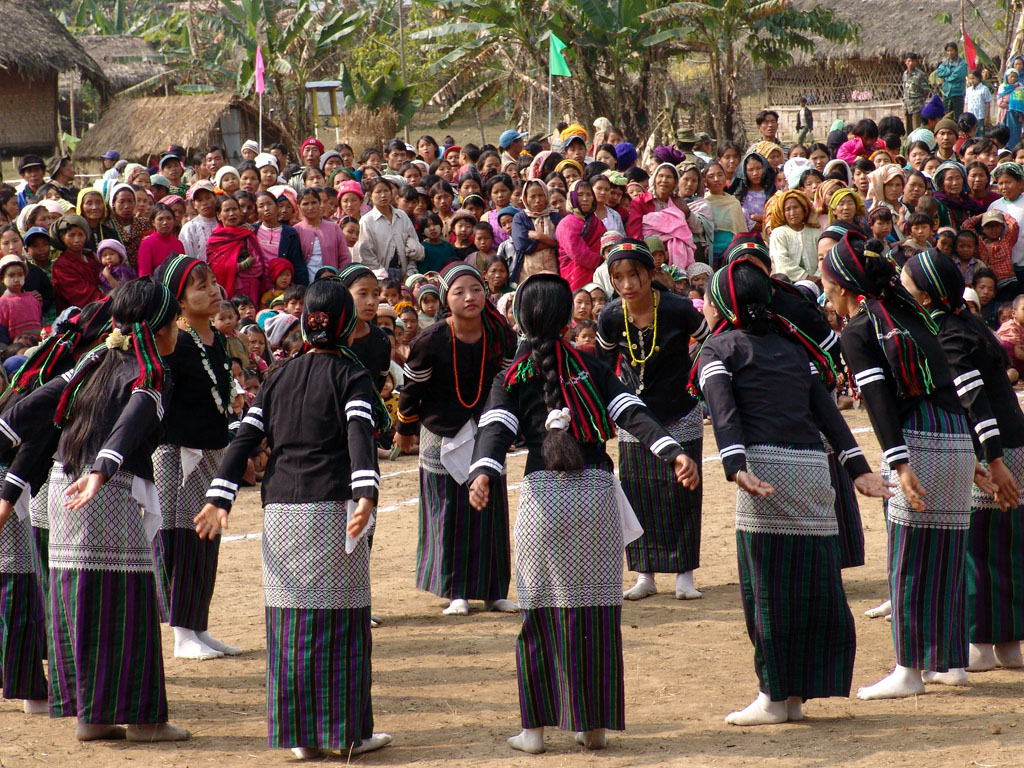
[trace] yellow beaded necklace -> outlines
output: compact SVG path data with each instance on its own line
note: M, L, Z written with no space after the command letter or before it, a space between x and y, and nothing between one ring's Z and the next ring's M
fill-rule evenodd
M657 346L657 333L659 296L657 291L652 291L653 297L653 305L652 334L650 350L644 354L642 350L643 357L637 357L634 351L638 349L638 345L632 342L629 331L630 323L633 320L629 316L624 302L625 329L623 335L625 337L632 367L641 366L648 361L659 348ZM638 334L638 342L642 343L642 339Z

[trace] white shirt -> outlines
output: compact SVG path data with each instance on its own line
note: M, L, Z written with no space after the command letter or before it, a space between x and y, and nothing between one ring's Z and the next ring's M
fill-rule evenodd
M613 207L605 205L606 213L602 220L605 227L606 231L613 231L624 232L625 230L621 216Z
M322 251L319 237L314 235L312 250L307 264L307 268L309 277L309 282L313 283L316 277L316 273L323 267Z
M187 255L205 262L207 261L206 246L209 238L218 223L216 219L196 216L182 226L179 236Z
M798 232L785 225L771 229L769 244L769 250L772 262L772 272L784 274L794 282L819 275L817 252L817 239L820 232L819 228L806 226Z
M424 253L422 245L411 222L406 213L392 206L390 220L375 207L360 219L360 233L358 242L362 263L371 269L388 268L393 255L397 251L404 276L417 272L415 262L423 261Z
M1021 227L1021 232L1024 232L1024 194L1013 201L1008 201L1004 198L1000 198L992 203L987 210L999 211L1014 218ZM1017 241L1014 245L1011 253L1012 261L1014 268L1024 268L1024 240L1019 232Z
M965 101L967 111L971 113L978 119L979 123L983 123L986 117L987 111L987 104L993 100L991 92L984 84L980 83L975 86L968 86L965 91Z

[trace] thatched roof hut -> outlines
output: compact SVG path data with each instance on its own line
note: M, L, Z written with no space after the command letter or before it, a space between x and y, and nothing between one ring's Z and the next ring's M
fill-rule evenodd
M174 71L164 64L162 55L142 37L127 35L96 35L78 37L77 41L98 65L111 83L113 92L117 93L142 85L142 95L150 95L174 78ZM66 77L62 77L60 87L62 95L71 89Z
M900 100L901 91L902 58L907 51L917 52L929 72L941 62L945 43L959 40L960 0L794 0L793 5L800 10L822 7L833 9L842 19L858 24L859 30L858 40L841 45L819 39L812 54L796 53L792 67L767 70L766 75L769 102L773 104L794 104L804 95L813 104L840 104L859 101L888 102ZM1001 55L1003 42L993 30L993 23L1006 13L997 6L996 0L972 0L971 4L983 15L983 21L969 13L966 22L968 34L991 56ZM937 17L941 13L951 14L954 24L941 23Z
M190 153L215 145L226 148L229 159L238 160L243 141L258 137L259 113L255 107L230 92L201 95L179 95L133 99L123 98L116 100L84 135L74 153L76 161L94 161L109 149L116 149L123 159L146 163L154 156L159 156L171 144L181 145ZM263 145L280 142L292 148L295 143L282 127L263 117Z
M96 87L103 98L110 94L112 85L98 65L39 0L0 0L0 98L0 153L50 152L57 142L57 85L59 72L74 70Z

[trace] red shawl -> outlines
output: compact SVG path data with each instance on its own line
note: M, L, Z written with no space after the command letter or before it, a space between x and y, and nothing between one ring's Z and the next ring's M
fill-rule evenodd
M254 234L249 228L240 226L228 227L218 225L211 234L207 242L206 250L208 263L215 275L218 283L230 295L234 290L239 261L243 258L258 259L260 252L259 245Z

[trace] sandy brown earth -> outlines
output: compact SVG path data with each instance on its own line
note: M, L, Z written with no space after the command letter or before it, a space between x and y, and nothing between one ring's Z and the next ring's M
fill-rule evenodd
M373 633L374 707L377 729L395 734L393 747L351 760L362 765L485 766L859 766L865 768L888 766L1024 766L1024 671L1001 671L972 675L969 689L930 688L925 696L900 701L817 700L806 704L804 723L755 728L725 726L723 715L750 702L757 685L739 597L733 528L734 487L726 483L714 458L707 459L702 567L696 574L705 599L682 603L671 598L672 576L658 577L661 595L623 607L628 730L613 735L606 753L585 753L564 733L548 729L548 753L534 758L509 750L504 739L519 730L514 648L518 616L476 613L466 618L442 617L443 600L413 589L417 526L415 458L383 464L381 509L371 562L375 611L387 622ZM72 722L23 715L15 702L0 702L0 766L191 766L259 766L298 765L289 752L267 750L264 679L265 643L259 540L246 538L224 542L211 620L212 633L245 649L242 657L197 663L172 659L169 632L163 637L171 719L193 731L192 741L176 745L77 744ZM846 572L845 583L859 634L854 688L877 681L892 665L890 624L862 616L885 594L885 538L879 502L863 502L869 564ZM249 489L231 517L231 537L260 531L259 494ZM879 461L875 437L866 430L858 435L872 462ZM510 459L510 484L520 480L524 458ZM852 426L864 429L868 421L862 412L848 413ZM715 443L708 428L704 456L715 457ZM323 762L346 762L337 756Z

